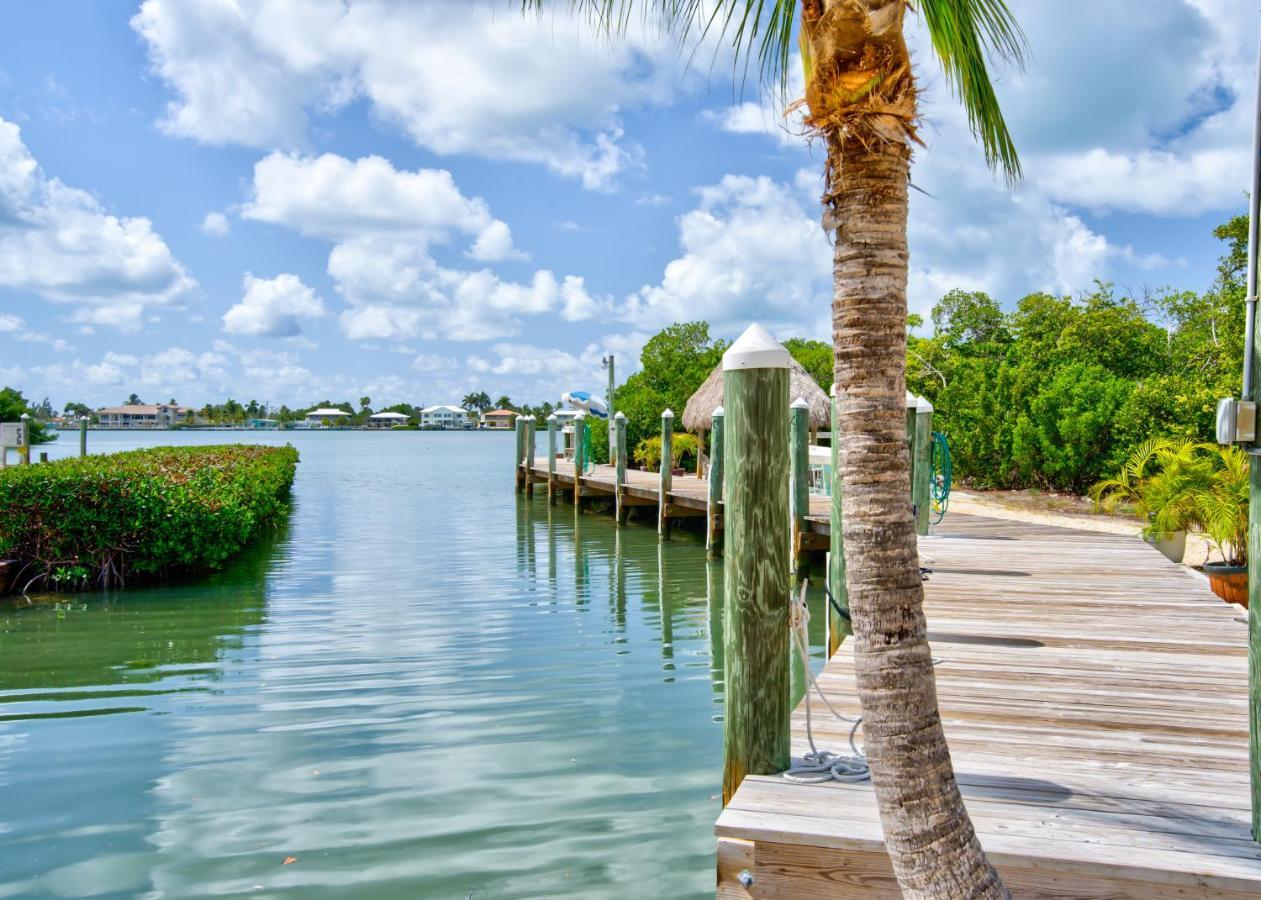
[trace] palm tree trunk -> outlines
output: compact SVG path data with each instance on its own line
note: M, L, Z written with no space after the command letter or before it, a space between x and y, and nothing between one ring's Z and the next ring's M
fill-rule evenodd
M910 152L906 143L849 139L835 132L829 136L829 194L835 226L833 327L840 421L845 561L854 628L856 677L864 718L864 735L887 848L904 897L944 900L1011 896L983 853L958 790L940 718L924 613L918 553L910 500L909 465L905 434L905 398L907 246L907 198Z

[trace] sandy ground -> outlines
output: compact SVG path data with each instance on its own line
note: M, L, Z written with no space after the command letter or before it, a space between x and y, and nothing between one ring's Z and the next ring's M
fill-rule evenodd
M1107 533L1132 535L1140 539L1141 524L1134 519L1093 512L1092 504L1087 498L1022 491L981 491L956 489L951 492L949 500L949 511L972 514ZM1200 566L1209 556L1211 547L1200 535L1188 535L1184 564L1190 567Z

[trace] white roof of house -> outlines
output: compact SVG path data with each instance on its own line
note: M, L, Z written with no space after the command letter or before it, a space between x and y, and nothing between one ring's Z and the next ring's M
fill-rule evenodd
M351 415L344 410L332 408L319 408L306 413L307 417L316 416L320 417L345 416Z
M370 419L387 420L407 420L409 417L405 414L393 411L386 411L373 414L369 417Z
M451 405L436 405L422 409L422 413L450 412L459 414L466 415L467 411L459 407Z

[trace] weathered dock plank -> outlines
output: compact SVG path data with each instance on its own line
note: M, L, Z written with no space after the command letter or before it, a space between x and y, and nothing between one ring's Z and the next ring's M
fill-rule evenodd
M982 843L1017 898L1240 898L1261 896L1261 846L1251 839L1248 765L1247 626L1238 609L1218 601L1201 579L1133 538L953 514L920 543L934 573L926 587L926 606L943 720L961 790ZM871 784L798 785L768 776L747 778L716 823L718 839L736 847L754 882L746 888L730 859L720 868L718 896L773 898L900 897L886 854ZM820 675L820 684L839 712L859 713L850 648L844 644ZM818 746L844 750L849 728L815 706L814 733ZM806 751L804 710L793 716L793 754Z

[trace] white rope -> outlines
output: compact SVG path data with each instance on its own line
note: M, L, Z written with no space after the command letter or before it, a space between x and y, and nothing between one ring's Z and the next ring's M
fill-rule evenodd
M799 595L795 601L790 601L790 628L793 644L800 656L808 685L805 696L806 735L811 750L781 776L792 783L815 784L834 780L840 782L860 782L870 779L870 770L865 753L856 745L856 733L862 722L862 717L852 717L839 713L832 706L813 675L810 664L808 630L810 616L806 600L807 580L803 579ZM837 719L851 724L848 742L853 755L848 756L816 748L813 736L810 687L814 688L823 704Z

